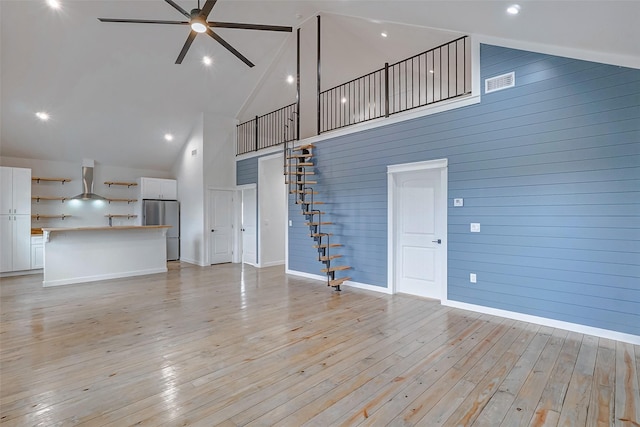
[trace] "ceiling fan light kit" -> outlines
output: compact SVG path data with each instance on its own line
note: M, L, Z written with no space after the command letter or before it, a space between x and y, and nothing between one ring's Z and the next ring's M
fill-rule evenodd
M203 33L207 31L208 26L204 17L200 16L200 9L193 9L191 12L191 16L190 25L192 30L198 33Z
M182 14L188 21L145 20L137 19L97 18L100 22L123 23L169 24L170 25L189 25L191 30L183 47L179 54L175 63L180 65L198 33L199 34L206 33L248 66L253 68L254 64L250 61L215 32L212 28L246 29L264 31L292 32L292 27L284 26L253 24L225 22L217 22L207 21L208 16L218 0L206 0L202 8L199 8L200 4L198 0L198 8L192 9L190 13L185 10L172 0L163 0Z

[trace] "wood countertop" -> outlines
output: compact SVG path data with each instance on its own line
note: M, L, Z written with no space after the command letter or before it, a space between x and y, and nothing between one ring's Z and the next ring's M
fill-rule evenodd
M172 228L168 225L149 225L147 226L107 226L85 227L54 228L41 228L45 232L50 232L73 231L87 231L116 230L126 230L149 229L153 229Z

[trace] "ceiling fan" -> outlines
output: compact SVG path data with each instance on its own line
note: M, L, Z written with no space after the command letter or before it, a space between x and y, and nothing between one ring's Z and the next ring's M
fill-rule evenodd
M259 30L269 31L292 32L292 27L268 25L239 23L206 21L217 0L206 0L202 8L200 8L200 0L198 0L198 7L188 12L172 0L163 0L177 10L186 17L188 21L149 20L135 19L97 18L102 22L131 23L166 24L179 25L189 25L191 29L186 41L176 60L175 64L181 64L186 54L198 33L206 33L250 67L255 65L215 32L211 28L225 28Z

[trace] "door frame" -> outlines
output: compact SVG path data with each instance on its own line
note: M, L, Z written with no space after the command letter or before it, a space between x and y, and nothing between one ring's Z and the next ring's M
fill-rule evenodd
M259 252L258 241L259 230L258 203L258 188L257 183L250 183L236 186L237 193L237 197L235 205L236 207L236 216L238 227L236 227L237 251L233 253L238 255L236 259L234 256L234 262L243 263L243 238L241 228L242 230L242 190L254 189L256 193L256 221L255 225L256 233L256 263L247 263L247 264L258 267Z
M262 214L263 214L260 201L263 196L260 190L260 185L258 185L256 189L257 195L257 229L256 227L258 249L257 250L257 268L263 268L262 257L262 231L260 225L262 222ZM282 188L282 192L284 193L285 207L285 214L282 220L285 224L285 234L282 236L285 241L285 251L284 255L285 259L284 263L273 264L276 265L285 265L286 267L288 256L288 197L287 186L285 183L285 176L283 173ZM262 156L258 158L258 183L259 183L264 161L271 160L278 158L282 159L283 156L282 151L274 154ZM263 265L265 267L271 265Z
M238 241L236 235L238 221L237 218L237 203L238 191L234 188L225 188L207 187L206 214L207 233L206 246L206 257L208 266L212 266L213 256L211 249L212 239L210 230L212 229L212 218L211 205L214 192L222 192L220 191L230 192L232 196L231 232L232 246L231 248L232 252L232 262L235 264L238 250Z
M206 225L205 234L206 235L205 242L206 266L211 266L212 257L211 250L211 235L210 231L212 226L211 221L211 217L212 213L210 211L212 195L214 191L228 191L232 192L232 207L233 211L232 216L232 226L233 230L232 235L232 263L237 263L238 256L241 246L241 241L238 240L239 219L238 208L239 204L238 199L240 195L237 188L232 188L208 186L207 189L207 195L205 203L205 221Z
M440 287L440 300L443 301L447 299L448 249L447 236L448 238L448 218L447 214L448 204L448 158L433 160L393 165L387 165L388 198L387 211L388 220L387 223L388 234L387 245L387 263L388 269L387 288L393 294L397 293L396 278L396 260L395 253L397 236L395 231L397 225L395 216L395 212L397 200L396 189L397 191L397 179L398 175L403 173L427 170L440 169L441 187L441 209L444 209L444 232L442 245L443 257L442 267L443 271Z

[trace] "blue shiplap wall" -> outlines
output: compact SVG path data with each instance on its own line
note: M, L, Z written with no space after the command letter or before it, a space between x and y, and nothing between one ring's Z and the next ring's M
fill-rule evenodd
M387 165L443 158L449 159L448 260L448 299L640 335L640 70L484 45L481 49L481 75L483 79L515 70L517 87L483 95L479 104L323 141L315 149L318 197L325 202L326 220L336 222L333 241L344 243L342 262L355 268L348 274L357 282L386 287L387 271ZM302 215L291 197L289 216L295 221L289 235L289 267L293 270L321 274ZM469 222L481 222L482 233L469 233ZM452 208L455 197L465 198L463 208ZM478 274L478 284L469 284L469 272Z
M253 157L236 162L236 185L258 184L258 157Z

